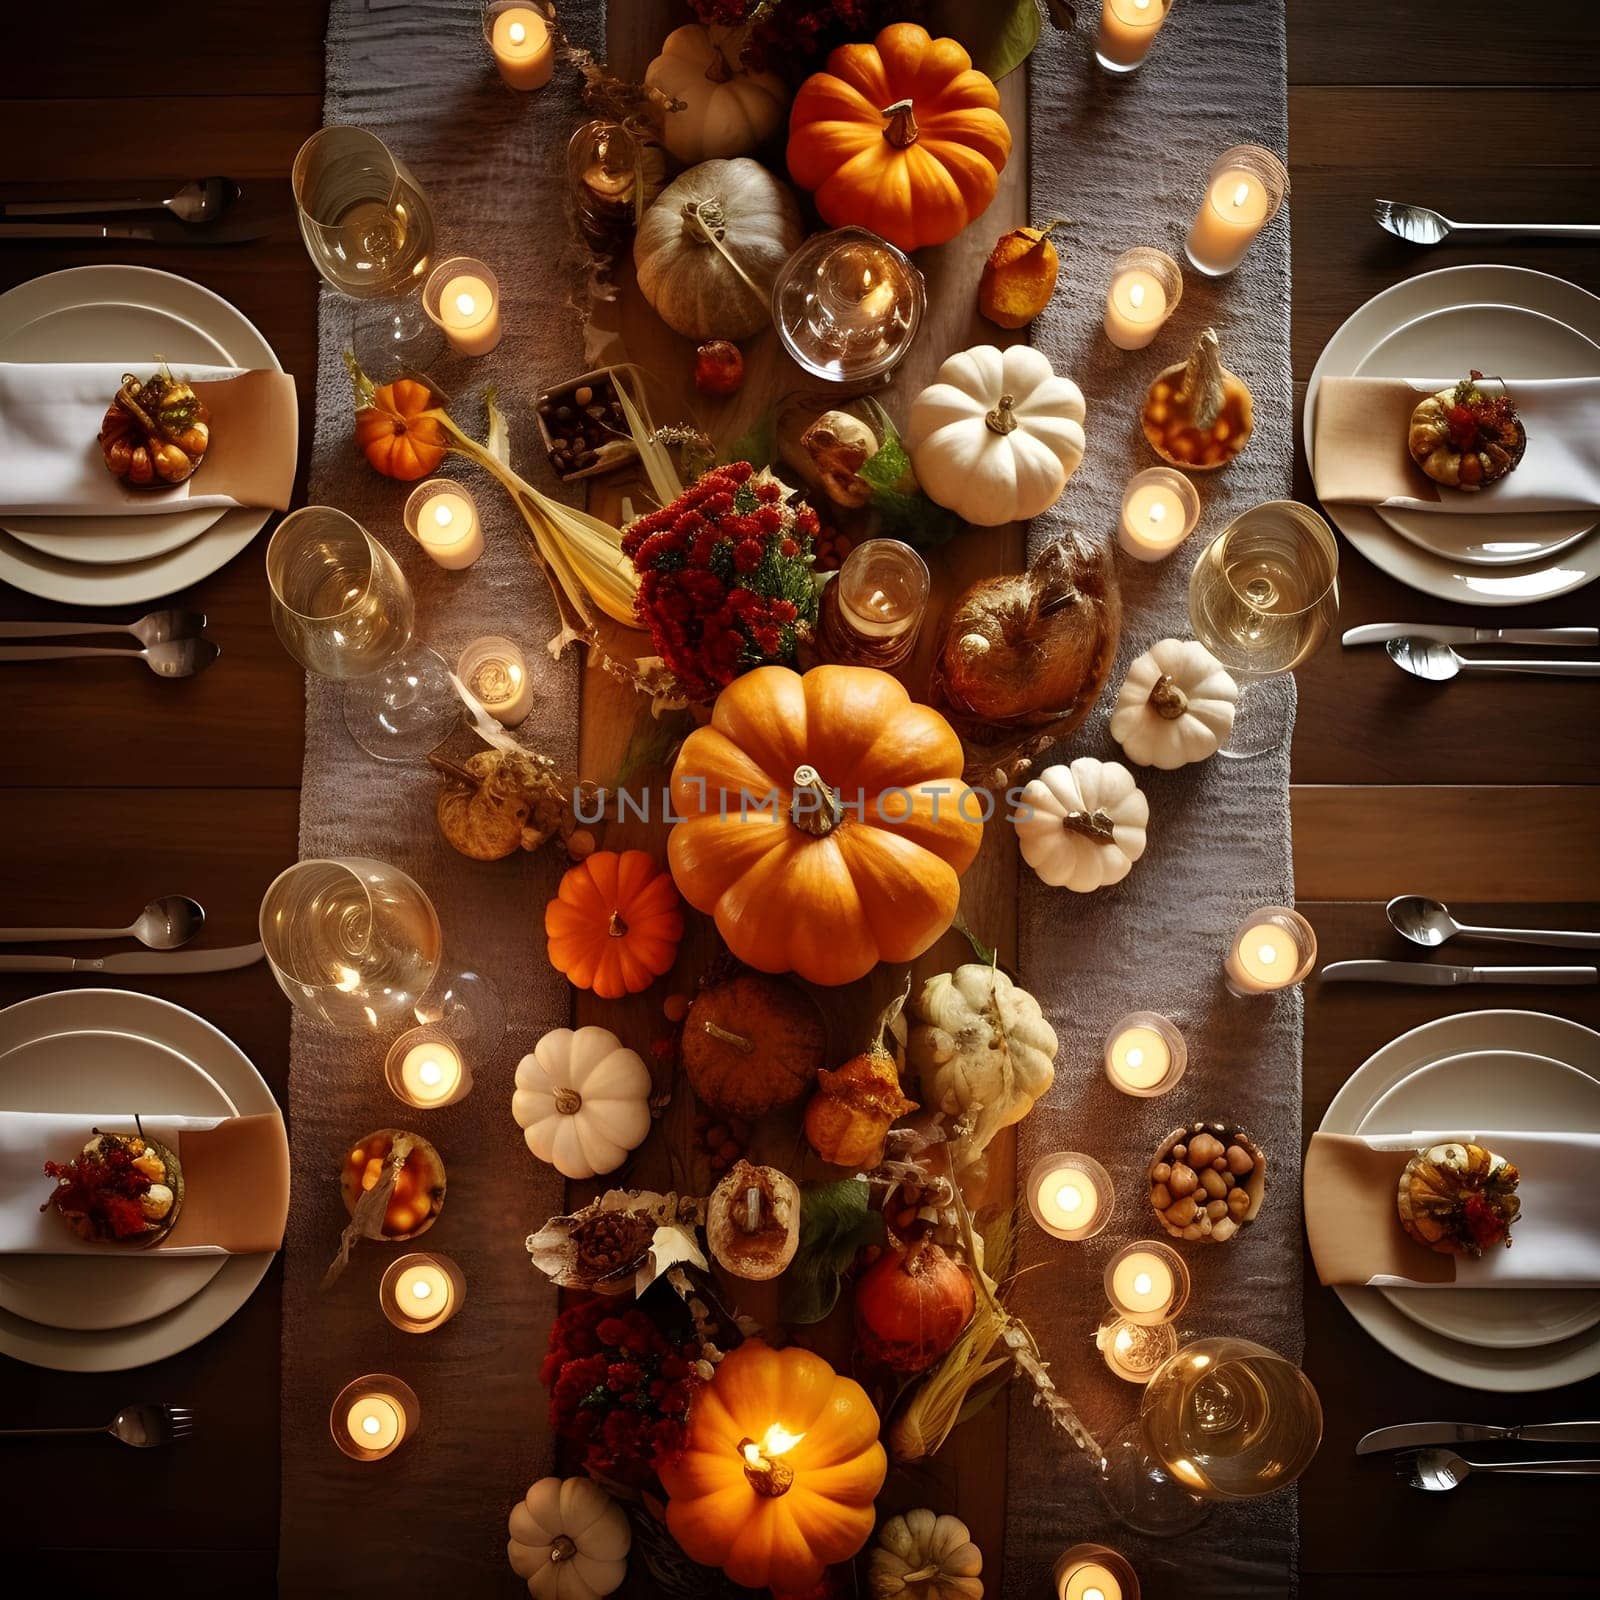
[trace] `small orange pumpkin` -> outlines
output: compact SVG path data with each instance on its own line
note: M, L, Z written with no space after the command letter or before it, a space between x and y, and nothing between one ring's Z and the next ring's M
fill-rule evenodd
M874 1523L874 1501L886 1477L887 1457L879 1438L879 1417L862 1386L838 1373L820 1356L795 1346L776 1352L759 1339L747 1340L722 1360L711 1383L696 1391L688 1416L686 1449L660 1466L660 1477L668 1493L667 1526L692 1561L721 1567L736 1585L780 1591L805 1590L819 1581L826 1566L854 1557L870 1537Z
M611 1000L645 989L657 977L671 970L684 929L679 896L671 878L643 850L596 852L564 874L556 896L547 903L545 918L549 959L574 985Z
M841 45L829 56L827 68L804 81L791 108L787 161L793 181L813 193L818 212L830 225L863 225L906 251L949 241L991 204L1011 149L1011 134L999 110L999 91L954 38L933 38L917 24L897 23L881 31L874 42Z
M385 476L402 481L418 480L437 470L447 451L447 434L435 412L434 397L427 385L412 379L404 378L375 388L371 403L357 411L355 421L357 446L374 469Z

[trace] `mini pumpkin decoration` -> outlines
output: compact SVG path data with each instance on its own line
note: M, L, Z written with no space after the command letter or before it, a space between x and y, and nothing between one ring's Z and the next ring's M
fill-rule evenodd
M709 1248L717 1262L736 1277L751 1281L765 1281L780 1275L797 1253L802 1198L795 1182L780 1170L740 1159L715 1187L707 1205L706 1235Z
M1017 344L1003 350L985 344L951 355L912 404L906 438L917 479L931 498L975 526L993 526L1034 517L1055 503L1085 454L1085 399L1076 383L1055 374L1047 357L1029 345Z
M1199 642L1164 639L1136 659L1130 667L1109 722L1110 732L1129 759L1140 765L1170 770L1208 758L1220 748L1232 731L1239 691L1236 683L1220 662Z
M560 1478L551 1476L535 1482L509 1514L507 1556L514 1573L525 1580L533 1600L596 1600L617 1590L625 1579L632 1534L624 1511L599 1484L586 1477Z
M596 852L564 874L556 896L546 905L545 920L550 963L575 985L609 1000L640 991L671 968L684 930L679 895L667 875L645 851Z
M436 818L442 834L457 851L481 862L499 860L520 850L534 850L560 831L568 816L566 792L556 765L548 757L532 750L496 748L478 751L459 764L433 752L428 759L444 780L436 802Z
M633 243L638 288L672 330L697 340L716 338L734 340L750 335L770 321L770 289L779 269L801 242L804 232L796 200L790 190L757 161L742 157L707 161L686 170L646 210Z
M831 226L861 225L906 251L950 241L991 204L1011 150L1011 134L999 110L999 92L956 39L931 37L920 25L899 22L881 31L873 42L841 45L830 54L826 69L802 83L791 110L787 160L793 181L813 193L818 212Z
M793 971L820 985L850 983L881 961L910 962L949 927L958 906L960 877L976 854L982 831L978 805L961 789L961 744L942 716L912 699L897 679L877 669L826 664L803 675L772 665L740 675L717 697L710 725L690 732L673 768L672 795L677 822L668 841L673 875L689 904L711 915L736 958L765 972Z
M435 396L427 385L408 377L375 388L371 402L355 412L356 445L368 462L379 474L402 481L423 479L437 469L447 453L447 435L435 411Z
M650 1132L651 1073L641 1057L606 1029L590 1025L577 1030L558 1028L546 1033L516 1067L511 1111L531 1152L570 1179L583 1179L615 1171Z
M1024 858L1045 883L1083 893L1120 882L1145 850L1149 806L1131 773L1119 763L1083 757L1067 765L1051 766L1025 785L1014 822Z
M678 162L688 165L708 160L748 155L781 127L789 96L782 79L774 71L751 72L742 65L739 51L740 31L724 27L689 24L673 29L646 70L644 83L674 102L662 115L662 141Z
M1204 329L1187 361L1163 370L1150 386L1141 417L1144 434L1156 453L1170 464L1192 471L1210 471L1226 465L1246 448L1253 429L1253 397L1245 382L1221 363L1219 340L1213 329Z
M1467 378L1422 399L1413 410L1408 431L1408 448L1413 460L1431 480L1467 492L1477 492L1514 471L1524 455L1527 441L1525 427L1501 379L1502 392L1492 396L1482 389L1483 372L1473 369Z
M1486 1249L1511 1246L1510 1230L1521 1210L1516 1191L1521 1177L1517 1167L1476 1142L1453 1140L1435 1144L1412 1155L1401 1174L1396 1192L1400 1225L1411 1239L1439 1254L1480 1257Z
M1059 273L1059 256L1049 235L1058 224L1054 221L1041 228L1022 226L1002 234L991 251L980 277L978 305L981 314L1001 327L1014 330L1025 326L1042 313L1054 293Z
M127 373L105 414L97 439L108 471L131 487L166 487L186 481L200 465L209 447L209 410L190 385L162 371L143 382Z
M907 1098L901 1090L898 1062L886 1043L889 1028L899 1014L906 996L898 996L879 1018L869 1047L834 1070L818 1069L816 1089L806 1108L804 1123L807 1140L822 1159L834 1165L863 1169L874 1167L882 1160L888 1129L898 1118L918 1109L918 1103Z
M754 1118L798 1100L813 1083L823 1055L825 1036L821 1015L810 997L794 985L753 973L742 973L703 988L687 1010L680 1047L681 1062L698 1099L717 1109L744 1118Z
M721 1361L711 1382L696 1390L689 1412L685 1450L661 1463L660 1477L669 1497L666 1513L668 1531L692 1561L721 1568L734 1583L751 1588L803 1590L818 1582L828 1564L849 1560L865 1545L873 1529L873 1504L886 1476L887 1456L879 1438L879 1417L863 1388L813 1353L795 1346L776 1352L760 1339L748 1339Z
M982 1553L972 1541L967 1525L954 1516L920 1508L889 1518L879 1530L877 1542L868 1557L867 1586L872 1600L983 1600Z
M912 1242L904 1252L887 1249L857 1281L855 1301L855 1322L858 1341L864 1356L904 1375L924 1372L950 1350L975 1313L976 1295L973 1277L967 1269L925 1234Z

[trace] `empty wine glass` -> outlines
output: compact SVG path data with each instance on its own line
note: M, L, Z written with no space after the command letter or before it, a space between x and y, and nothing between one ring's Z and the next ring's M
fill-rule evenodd
M395 303L383 320L358 326L352 343L367 372L382 382L399 371L423 369L443 351L443 338L421 308L421 291L430 267L434 244L434 222L429 202L408 170L375 134L357 127L336 126L320 129L301 146L292 167L292 185L302 236L315 267L332 289L358 299L387 298Z
M451 685L447 663L413 638L414 602L407 580L389 552L349 515L329 507L310 506L289 514L273 533L266 556L274 626L287 651L310 672L344 682L344 717L353 738L370 754L385 761L426 757L459 723L463 708Z

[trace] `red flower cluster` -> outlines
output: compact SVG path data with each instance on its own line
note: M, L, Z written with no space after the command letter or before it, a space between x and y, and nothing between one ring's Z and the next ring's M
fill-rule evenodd
M737 675L759 664L792 660L798 630L816 621L816 596L811 580L811 541L820 526L815 512L802 502L786 503L782 486L770 476L757 476L749 462L737 462L709 471L670 505L636 520L623 532L622 547L640 574L637 613L651 633L656 649L690 700L709 701Z
M582 1466L593 1475L640 1489L654 1486L658 1463L683 1449L689 1400L700 1381L693 1370L700 1351L692 1338L673 1338L635 1305L618 1306L615 1300L595 1296L558 1314L539 1376L550 1395L550 1423L558 1437L582 1448Z
M794 67L808 68L834 47L842 42L870 39L889 21L913 20L922 7L913 0L781 0L752 28L744 59L754 68L771 67L781 72ZM691 0L691 7L702 23L739 26L756 8L757 0Z
M97 1154L84 1154L64 1163L45 1161L45 1174L56 1179L58 1185L40 1210L53 1206L70 1215L88 1216L96 1237L126 1239L148 1232L150 1225L143 1213L141 1198L153 1187L150 1179L133 1167L133 1157L125 1145L106 1139Z

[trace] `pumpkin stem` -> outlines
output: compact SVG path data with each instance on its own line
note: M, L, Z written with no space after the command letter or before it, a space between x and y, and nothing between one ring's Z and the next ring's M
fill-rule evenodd
M793 798L791 804L791 820L798 829L814 837L826 837L843 819L843 808L839 800L814 767L803 765L796 768L793 777Z
M582 1097L568 1086L559 1086L554 1091L553 1097L557 1111L564 1115L575 1115L582 1107Z
M995 408L987 413L985 420L989 429L1002 437L1015 430L1018 424L1013 409L1016 397L1009 393L1002 393Z
M704 1033L746 1054L754 1054L756 1044L752 1038L733 1032L710 1020L702 1024Z
M899 1581L903 1588L909 1588L915 1584L922 1583L934 1578L940 1574L942 1568L935 1561L917 1570L906 1573L900 1577Z
M571 1537L563 1533L559 1535L551 1542L549 1560L552 1564L568 1561L578 1553L576 1544Z
M721 201L714 196L701 201L687 201L682 208L681 214L684 219L686 234L702 243L716 245L721 243L726 231L726 220Z
M907 98L898 101L882 109L879 114L889 119L883 131L886 141L897 149L906 149L918 140L920 131L915 116L913 99Z
M619 911L614 910L610 916L607 929L609 937L618 938L625 936L629 930L627 922L621 915Z
M712 57L704 74L705 80L713 84L725 84L734 76L734 68L721 45L713 45Z
M744 1460L744 1469L747 1480L754 1491L766 1498L779 1498L792 1487L795 1475L792 1467L780 1460L774 1460L764 1455L753 1440L745 1438L739 1447Z
M1176 399L1179 406L1187 409L1195 426L1202 432L1208 431L1216 421L1225 399L1225 386L1218 337L1213 329L1207 328L1201 333L1186 363Z
M1167 720L1176 720L1183 716L1188 706L1188 696L1170 674L1163 674L1158 678L1148 697L1148 704L1158 715Z
M1061 819L1064 830L1080 834L1098 842L1111 842L1114 838L1114 824L1110 814L1103 809L1097 809L1092 812L1070 811Z

